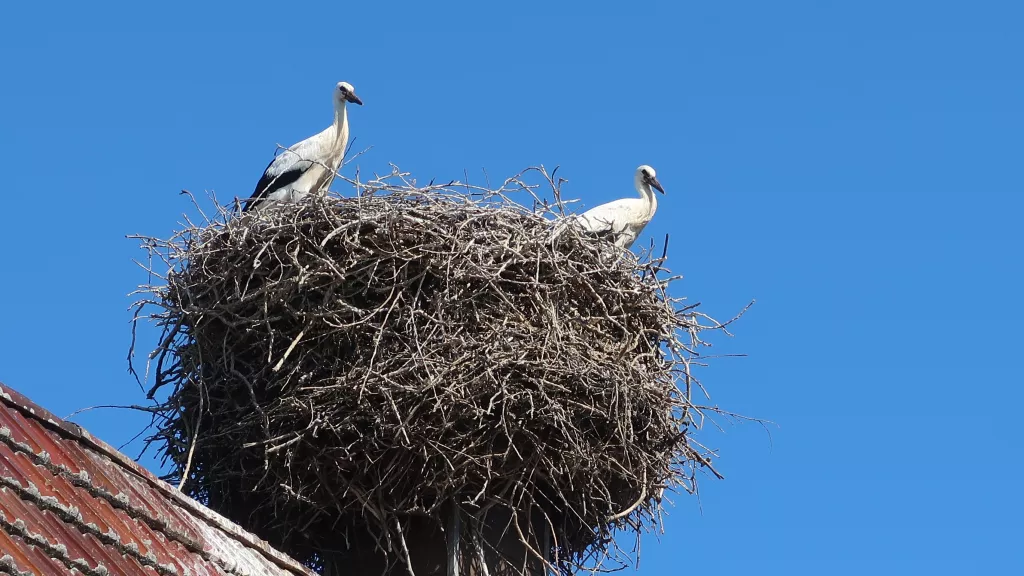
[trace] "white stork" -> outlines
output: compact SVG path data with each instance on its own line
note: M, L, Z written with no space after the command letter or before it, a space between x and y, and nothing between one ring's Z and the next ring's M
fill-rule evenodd
M657 208L657 200L653 193L654 188L664 195L664 190L657 179L655 170L647 165L642 165L636 169L634 181L636 189L641 198L631 198L621 199L600 205L572 218L567 221L584 233L609 240L619 247L628 250L655 213ZM567 225L563 224L556 231L556 236L564 230Z
M329 187L342 160L348 140L349 130L346 106L348 102L362 105L362 101L356 96L353 86L346 82L339 82L334 91L335 118L333 123L321 132L290 147L275 158L268 166L260 179L252 196L245 200L244 211L267 204L263 200L297 202L310 193L317 193Z

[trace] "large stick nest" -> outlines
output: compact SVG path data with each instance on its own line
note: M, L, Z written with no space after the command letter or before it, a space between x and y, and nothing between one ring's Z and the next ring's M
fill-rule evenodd
M143 239L164 281L145 287L137 318L156 318L163 331L151 374L162 417L154 437L183 489L295 557L315 565L331 555L342 557L368 545L396 565L409 566L410 526L427 518L442 527L458 508L469 551L488 552L496 544L483 537L489 514L506 514L505 534L566 575L615 553L615 530L645 531L659 522L663 491L679 487L692 492L695 470L710 467L709 454L689 437L699 420L690 365L698 355L703 329L723 327L668 294L663 254L638 257L570 229L553 240L551 218L561 216L563 203L536 202L536 188L515 177L494 192L448 187L415 188L398 173L358 187L354 198L329 197L240 216L228 209L165 240ZM533 209L510 201L505 193L533 194ZM557 198L559 185L539 169Z

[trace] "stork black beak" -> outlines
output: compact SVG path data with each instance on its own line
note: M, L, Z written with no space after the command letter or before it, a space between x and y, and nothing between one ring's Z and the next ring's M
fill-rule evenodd
M665 192L660 183L656 178L651 178L650 180L650 184L661 193L665 195Z
M356 104L361 105L364 103L353 93L348 93L345 99L349 102L355 103Z

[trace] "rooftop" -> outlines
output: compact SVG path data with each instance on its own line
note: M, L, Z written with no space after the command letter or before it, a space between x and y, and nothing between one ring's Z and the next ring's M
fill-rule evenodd
M184 495L78 425L62 420L0 383L0 574L51 576L75 573L90 576L140 575L185 576L229 575L238 576L316 576L313 572L225 518Z

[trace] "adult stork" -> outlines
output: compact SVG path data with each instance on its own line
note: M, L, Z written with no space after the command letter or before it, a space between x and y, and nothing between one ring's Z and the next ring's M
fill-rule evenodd
M657 201L653 189L664 194L664 189L656 177L656 172L651 166L642 165L635 171L634 184L640 197L620 199L598 206L569 219L567 223L576 226L582 233L609 240L619 247L627 250L656 213ZM565 230L567 224L561 224L556 232L556 236Z
M329 187L340 165L348 142L349 130L347 111L347 102L362 105L362 101L356 96L353 86L346 82L338 82L333 93L335 114L333 123L319 133L293 145L274 158L267 167L259 181L252 196L245 200L243 211L267 205L265 200L291 202L297 202L310 193L319 193Z

